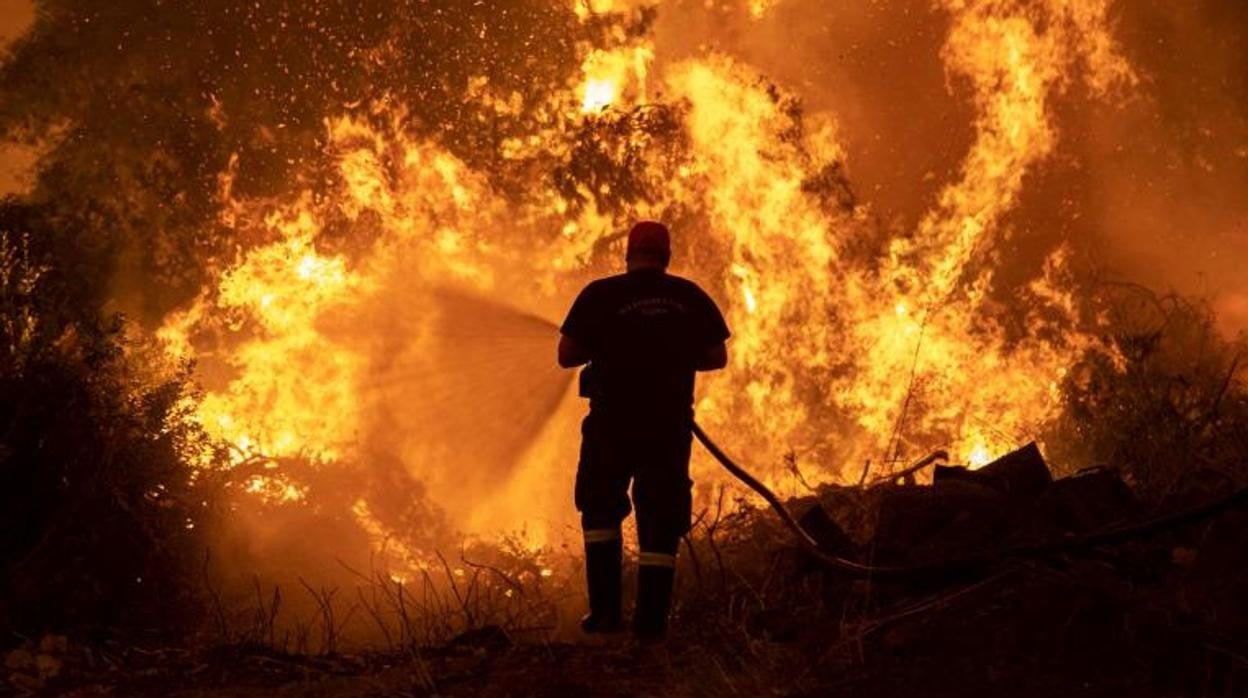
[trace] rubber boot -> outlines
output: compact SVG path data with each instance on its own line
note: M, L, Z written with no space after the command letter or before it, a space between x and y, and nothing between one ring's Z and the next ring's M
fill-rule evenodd
M665 637L672 598L675 571L673 566L641 564L638 570L638 581L637 598L633 621L633 631L638 642L644 645L661 643Z
M581 629L587 633L611 633L623 631L621 605L622 540L617 539L586 543L586 572L589 602L589 613L581 619Z

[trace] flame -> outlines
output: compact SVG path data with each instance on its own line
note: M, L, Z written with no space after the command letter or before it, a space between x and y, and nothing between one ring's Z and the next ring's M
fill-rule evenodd
M749 0L748 5L748 9L751 17L755 19L760 19L764 17L776 6L780 4L780 0Z
M578 18L584 22L596 16L607 15L613 13L625 12L633 9L642 3L628 0L572 0L572 8Z
M805 408L794 392L799 380L794 372L776 364L810 367L827 364L832 343L827 322L807 323L823 314L834 282L835 239L826 217L802 192L806 156L800 145L782 141L786 120L782 105L770 97L765 86L745 70L721 57L678 65L668 77L668 87L691 102L688 124L694 154L692 167L705 181L712 229L722 236L732 258L731 270L743 302L730 304L727 317L736 334L731 358L738 373L748 377L742 386L753 413L769 415L768 426L777 434L791 435L805 419ZM785 336L787 356L777 362L772 341ZM794 324L802 324L800 333L793 332ZM770 370L758 370L769 363Z
M990 463L992 459L991 453L987 447L981 444L973 446L967 458L967 465L972 469L978 469Z
M205 297L188 311L172 316L160 333L175 356L185 356L189 351L188 331L218 313L235 333L248 335L233 348L226 362L241 373L224 391L209 393L199 406L197 418L208 433L232 445L235 463L263 454L269 457L304 455L325 463L339 458L351 440L345 437L355 418L354 378L361 365L356 358L325 340L314 325L326 309L347 301L360 283L347 273L343 257L318 254L315 242L319 227L303 200L287 210L270 213L263 227L278 238L276 242L252 250L222 278L210 301ZM263 420L240 418L240 415L266 414ZM297 373L288 369L293 364L301 367ZM266 485L252 491L270 490Z
M1078 324L1074 304L1051 294L1035 293L1028 338L1008 348L1002 328L982 315L994 274L991 264L974 269L976 260L984 257L1003 215L1014 207L1027 174L1052 153L1057 138L1048 103L1083 63L1091 67L1090 86L1102 93L1134 78L1105 31L1105 3L1049 3L1040 14L1024 3L948 1L942 5L953 14L953 25L943 53L947 70L970 83L978 111L977 138L962 164L960 180L946 187L913 236L892 241L883 286L873 292L895 297L894 312L854 322L864 346L878 343L872 361L853 373L857 380L843 395L863 426L878 435L893 421L898 406L906 403L915 382L899 380L908 366L929 384L929 393L950 406L932 408L926 417L930 425L963 423L963 435L952 444L970 462L982 464L1026 438L1035 438L1040 424L1055 416L1061 405L1053 383L1093 343L1077 333L1068 345L1040 339ZM1058 274L1067 256L1059 249L1046 266L1046 281ZM1044 319L1037 309L1047 301L1062 300L1051 308L1061 320ZM882 352L878 350L881 337L892 337Z
M584 82L581 91L581 111L587 113L599 112L609 107L618 106L630 88L634 93L632 103L646 103L646 81L650 63L654 57L653 46L642 44L610 50L593 50L582 64Z
M555 177L535 177L528 192L501 196L486 177L431 136L416 136L401 106L385 99L325 119L326 151L337 167L332 179L279 200L236 200L230 171L221 175L222 219L255 243L188 309L167 319L161 333L171 354L211 362L194 418L233 449L234 463L299 457L322 469L364 469L379 451L403 463L435 500L449 505L470 475L429 433L387 437L377 424L404 425L392 399L378 399L378 375L446 373L431 329L439 311L429 289L445 284L556 316L586 277L603 272L601 252L617 255L619 230L635 217L673 217L690 265L678 270L700 281L722 304L734 331L729 369L704 381L698 416L756 462L776 462L791 449L822 464L826 481L861 459L903 460L917 450L947 444L960 460L976 468L1037 435L1062 409L1061 384L1089 352L1107 353L1073 295L1067 249L1055 249L1032 283L1004 291L996 286L993 248L1030 175L1056 151L1059 137L1052 102L1080 77L1094 94L1107 98L1136 80L1107 28L1107 1L940 0L952 23L942 54L952 88L975 107L975 137L957 172L913 230L891 235L879 229L869 209L838 188L846 160L834 114L802 114L798 101L739 61L714 53L661 64L649 39L630 39L613 48L584 48L578 82L551 96L538 131L503 141L499 157L509 163L567 163L579 139L599 126L627 134L595 141L610 164L625 164L640 193L626 199L610 180L559 187ZM515 457L525 471L505 478L465 516L480 531L503 531L535 501L550 499L551 482L566 482L575 457L569 430L550 428L547 444ZM302 502L316 496L296 475L275 467L246 481L245 491L274 502ZM402 538L376 504L361 495L350 509L358 525L376 540ZM471 79L468 92L500 114L518 114L517 97L492 94L488 78ZM573 5L582 22L635 8L612 0L582 0ZM627 131L632 117L663 113L676 125L668 132ZM1001 309L1003 296L1024 309L1013 331ZM395 553L410 567L424 558L414 546ZM400 398L415 403L444 398L411 391ZM750 13L762 17L776 2L752 2ZM554 528L540 511L529 513L535 528ZM652 101L650 84L662 89L662 103Z

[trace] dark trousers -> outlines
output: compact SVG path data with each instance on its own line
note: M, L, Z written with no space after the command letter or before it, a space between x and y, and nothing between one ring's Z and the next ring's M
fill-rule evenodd
M669 415L648 414L638 409L622 413L593 408L582 424L582 443L575 488L575 501L585 531L616 529L635 506L637 514L638 545L642 552L675 555L680 539L690 529L692 504L689 465L691 442L691 415L686 412ZM630 482L632 487L632 507L629 496Z

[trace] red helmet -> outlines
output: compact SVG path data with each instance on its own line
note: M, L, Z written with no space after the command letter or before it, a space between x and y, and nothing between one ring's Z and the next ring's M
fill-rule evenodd
M661 223L652 221L642 221L634 225L630 231L628 237L627 256L631 258L637 253L658 255L667 258L670 254L670 234L668 228Z

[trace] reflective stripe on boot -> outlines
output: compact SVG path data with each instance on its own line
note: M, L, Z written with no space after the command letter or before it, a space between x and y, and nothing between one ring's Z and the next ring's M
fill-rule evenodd
M672 597L675 569L675 556L670 554L647 552L642 551L639 558L637 600L634 615L633 630L639 641L645 643L660 642L666 634Z
M585 554L589 612L581 621L582 630L589 633L602 633L617 632L623 629L621 606L622 543L619 528L590 530L585 530Z

